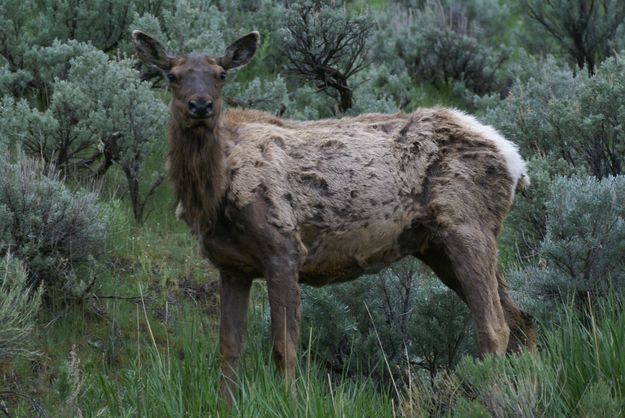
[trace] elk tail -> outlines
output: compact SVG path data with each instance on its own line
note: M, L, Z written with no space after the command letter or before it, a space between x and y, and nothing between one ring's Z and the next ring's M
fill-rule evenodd
M496 129L491 126L480 123L477 119L458 110L454 109L452 112L459 122L467 128L484 138L493 142L499 152L505 160L508 173L513 182L512 187L512 192L524 192L530 185L530 179L527 173L527 168L526 163L521 156L517 145L503 137Z

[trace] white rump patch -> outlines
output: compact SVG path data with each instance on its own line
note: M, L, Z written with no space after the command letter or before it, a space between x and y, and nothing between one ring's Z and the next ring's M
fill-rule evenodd
M465 126L482 137L493 142L500 153L506 160L508 172L513 181L512 191L514 195L515 190L525 190L530 184L530 180L527 171L526 164L520 155L517 145L503 137L496 129L491 126L482 124L474 117L459 110L454 109L450 111L460 120L460 122Z

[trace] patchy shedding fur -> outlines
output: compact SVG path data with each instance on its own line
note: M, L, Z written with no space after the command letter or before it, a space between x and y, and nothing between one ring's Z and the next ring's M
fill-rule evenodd
M340 272L368 271L403 255L397 240L414 222L426 223L434 230L447 228L465 221L465 217L477 218L489 213L484 226L496 233L504 216L508 211L517 182L524 176L525 165L513 146L491 128L480 125L473 119L446 109L420 109L411 114L369 114L351 118L308 122L286 121L259 112L233 109L224 114L222 124L232 145L226 156L230 184L225 198L229 204L242 208L260 198L266 200L268 221L279 229L298 233L306 255L300 271L311 274L311 281L318 284L341 279ZM502 152L500 142L511 147Z

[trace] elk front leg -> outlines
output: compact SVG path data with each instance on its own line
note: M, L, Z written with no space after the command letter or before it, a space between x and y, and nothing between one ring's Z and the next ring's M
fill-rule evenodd
M283 260L270 263L268 267L266 276L268 287L268 294L271 311L271 321L273 345L273 355L277 368L284 376L291 390L295 391L295 366L299 336L300 306L300 289L298 281L298 273L295 261Z
M223 399L230 405L236 384L235 379L237 365L241 352L246 325L250 289L252 280L244 279L221 271L220 280L220 299L221 304L220 327L220 365L221 373L220 392Z

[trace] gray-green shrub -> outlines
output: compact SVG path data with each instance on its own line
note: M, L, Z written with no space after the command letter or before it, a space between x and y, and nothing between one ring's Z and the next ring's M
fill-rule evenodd
M424 30L420 35L418 47L410 51L415 55L411 57L406 56L411 74L419 81L431 83L441 89L451 85L455 82L460 82L469 90L479 95L501 90L505 87L505 81L498 79L498 71L503 63L508 59L506 52L497 50L483 45L475 38L445 28L434 27Z
M0 261L0 364L19 356L29 357L35 354L30 348L32 344L32 336L35 325L36 316L39 310L43 288L33 289L27 285L27 274L22 263L8 252Z
M100 162L98 169L101 173L107 166L115 165L123 172L135 219L140 222L145 220L147 203L164 179L163 171L159 169L147 174L145 167L147 157L164 137L163 129L166 118L166 106L154 93L147 82L141 81L138 72L133 69L133 60L94 60L87 54L74 59L68 79L72 83L92 101L94 108L86 123L98 136L97 151L94 155Z
M531 181L531 187L525 192L516 195L511 211L504 221L504 226L499 239L504 263L520 261L534 260L539 256L541 243L546 233L546 203L550 196L552 183L557 176L585 175L587 173L584 167L573 167L562 159L546 158L531 155L527 160Z
M625 54L621 53L601 64L593 78L584 73L576 75L552 59L534 64L532 74L519 79L514 84L507 98L490 105L485 115L485 121L495 126L509 139L520 145L523 154L527 156L535 155L546 156L553 160L562 159L574 167L584 167L596 178L625 173L625 128L621 121L625 118Z
M282 77L278 75L274 80L262 79L259 77L255 78L248 83L236 82L231 84L227 84L226 91L224 94L224 98L227 104L235 107L250 108L262 110L275 114L279 114L283 113L282 109L286 110L292 107L290 102L286 83Z
M521 9L527 14L527 28L532 31L534 37L540 36L551 37L558 49L569 56L569 60L577 65L579 69L587 69L590 74L594 74L595 68L601 61L613 53L614 41L615 36L625 20L625 3L619 0L604 0L600 2L589 2L585 0L555 0L551 1L535 0L520 0Z
M90 44L107 53L114 53L120 50L127 53L132 50L129 35L129 25L135 15L158 14L167 7L169 2L154 2L147 0L85 0L59 3L55 0L8 0L0 3L0 67L4 66L4 70L0 72L0 94L12 93L23 96L35 89L40 89L36 94L45 94L41 89L46 80L48 62L32 59L39 49L61 43ZM52 61L53 70L58 62Z
M10 144L19 145L31 155L40 158L60 169L66 175L76 175L82 177L101 177L114 165L123 173L136 221L145 220L147 202L164 179L161 169L153 173L145 173L145 163L147 156L163 137L163 128L166 117L166 106L153 92L149 83L141 81L139 73L133 69L134 61L111 59L104 53L89 45L72 42L66 44L56 42L51 46L33 51L32 60L50 61L50 66L43 70L41 77L42 83L51 83L46 89L51 96L47 107L44 111L30 105L25 99L17 100L6 96L0 104L0 137L6 138ZM146 179L151 174L153 179Z
M231 39L224 40L224 35L228 35L231 29L223 13L211 2L200 0L176 0L161 10L158 16L148 13L135 15L134 20L131 25L133 29L138 29L157 37L172 52L181 54L196 51L203 51L215 53L223 51L227 42Z
M509 50L498 45L491 38L491 28L501 27L501 21L506 18L507 9L495 0L458 2L448 1L427 1L415 8L408 9L398 5L392 6L385 16L380 17L381 30L374 34L376 55L383 56L382 62L390 63L395 73L405 67L415 82L433 84L438 90L451 89L457 84L478 95L505 90L508 82L505 72L501 71L509 56Z
M556 177L550 185L548 197L545 202L545 235L537 249L537 256L530 264L511 270L509 276L512 288L525 307L539 318L553 320L556 306L573 301L578 306L586 306L594 300L611 292L621 296L625 293L625 265L622 258L625 253L625 176L607 177L601 180L586 176L569 178Z
M625 253L625 176L615 176L599 180L593 177L579 178L556 178L551 187L551 197L546 205L547 213L546 235L541 247L541 252L547 263L547 269L542 286L545 293L558 293L564 296L594 294L606 294L611 287L617 291L625 291L625 265L623 257Z
M378 381L389 383L391 378L386 363L390 366L394 379L400 382L408 380L408 369L416 374L425 372L432 380L440 370L453 368L462 355L474 352L471 321L468 309L455 294L434 277L415 259L407 258L375 275L352 282L320 289L303 289L303 340L307 340L308 334L312 328L313 347L319 359L331 369L357 375L374 376Z
M0 257L10 253L21 260L28 272L27 287L37 287L43 282L49 290L59 291L61 296L80 296L93 285L95 278L93 269L96 258L102 254L107 223L102 218L97 202L97 194L93 192L73 191L64 185L57 171L34 160L21 157L15 163L9 162L7 155L0 157Z
M87 55L97 57L101 54L96 47L89 43L85 42L80 42L74 39L63 41L56 39L48 46L35 45L24 54L24 70L32 75L32 80L31 87L36 89L35 94L39 96L41 105L46 106L50 105L51 97L54 89L53 85L56 79L63 80L67 80L74 59L80 56Z

